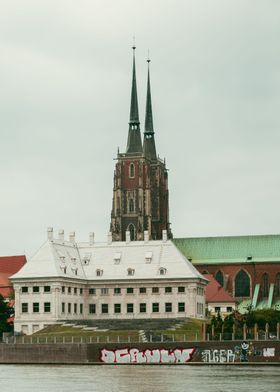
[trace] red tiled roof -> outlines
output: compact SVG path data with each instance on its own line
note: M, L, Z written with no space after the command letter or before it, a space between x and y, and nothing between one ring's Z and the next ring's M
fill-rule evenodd
M217 282L213 275L209 274L205 274L204 276L210 281L206 287L206 301L207 303L212 302L231 303L235 303L236 302L234 298Z
M24 254L19 256L4 256L0 257L0 273L12 275L19 271L23 266L26 262L26 258Z

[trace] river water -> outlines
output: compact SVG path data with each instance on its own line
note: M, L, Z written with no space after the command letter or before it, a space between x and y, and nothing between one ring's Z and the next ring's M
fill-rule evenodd
M280 367L266 366L215 366L117 366L113 365L87 366L11 365L0 365L0 392L50 392L54 391L63 392L161 392L169 391L174 392L233 392L254 391L261 392L266 391L275 392L280 390Z

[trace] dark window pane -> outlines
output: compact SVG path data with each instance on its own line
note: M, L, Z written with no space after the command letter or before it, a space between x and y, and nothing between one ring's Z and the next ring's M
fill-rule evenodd
M114 313L121 313L121 304L114 304Z
M215 274L215 278L218 283L223 287L224 285L224 277L222 272L220 271L219 271Z
M250 280L248 274L243 270L242 270L238 272L235 278L235 297L249 297L250 295Z
M37 303L33 303L33 311L34 313L38 313L39 311L39 303L35 302Z
M91 314L95 314L96 312L96 304L89 304L89 313Z
M140 303L140 313L146 313L146 303Z
M172 303L165 303L165 312L172 312Z
M159 312L159 303L153 303L152 306L152 312Z
M51 303L49 302L45 302L44 305L44 311L45 313L49 313L51 310Z
M134 305L135 304L129 303L131 304L127 304L127 313L133 313Z
M102 304L101 307L101 312L104 314L108 314L108 304Z

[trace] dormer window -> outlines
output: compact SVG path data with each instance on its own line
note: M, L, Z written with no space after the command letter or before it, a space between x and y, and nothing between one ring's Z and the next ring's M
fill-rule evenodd
M83 257L82 261L84 265L89 265L91 259L92 253L85 253L85 255Z
M119 264L121 260L121 253L120 252L116 252L114 255L114 264Z
M73 264L76 264L76 257L71 257L71 260Z
M133 163L131 163L129 167L129 176L130 178L134 178L135 176L135 167Z
M67 268L65 265L61 265L60 268L64 274L66 274Z
M77 275L78 269L77 267L72 267L71 269L74 274Z
M128 276L133 276L135 272L135 270L131 268L128 268L127 271Z
M97 269L96 272L96 276L100 276L99 277L103 275L103 270L101 269Z
M153 252L151 251L147 252L146 251L145 258L145 262L147 263L151 263L153 254Z
M161 275L165 275L167 271L166 268L160 268L159 271L160 276Z

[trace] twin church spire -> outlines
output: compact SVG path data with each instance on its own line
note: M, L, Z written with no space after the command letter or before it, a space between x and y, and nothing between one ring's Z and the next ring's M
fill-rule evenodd
M133 45L133 63L132 82L131 97L130 116L128 137L126 153L143 153L145 157L151 160L157 160L154 136L153 124L152 105L151 97L150 76L150 72L149 67L150 59L147 60L148 64L148 71L147 90L146 103L145 126L144 136L143 143L143 148L142 146L140 128L139 113L138 106L137 87L136 78L135 55L135 51L136 47Z

